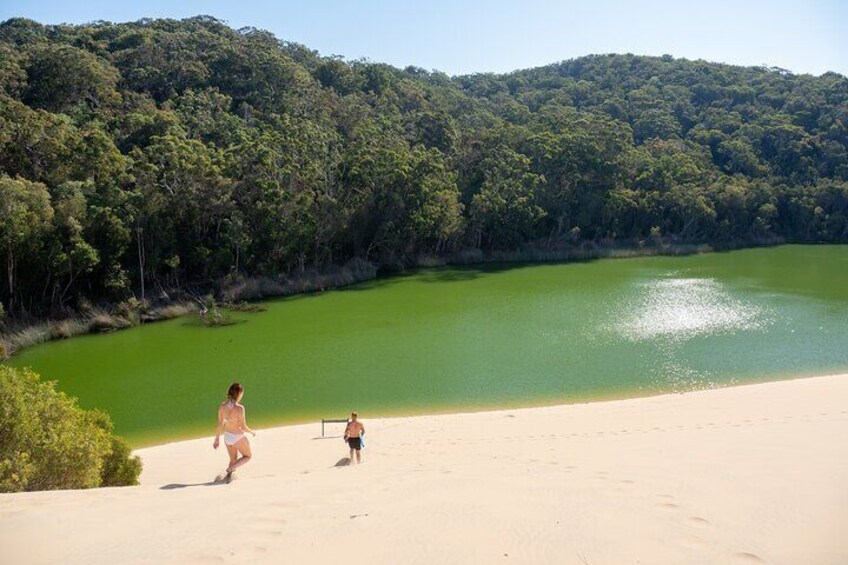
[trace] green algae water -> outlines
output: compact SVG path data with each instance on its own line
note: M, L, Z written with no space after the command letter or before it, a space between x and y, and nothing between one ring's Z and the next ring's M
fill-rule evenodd
M265 313L234 313L240 324L209 329L190 316L106 335L86 336L34 347L9 361L14 366L30 366L88 407L101 407L111 415L117 430L136 446L213 432L215 409L233 379L243 382L249 422L254 426L342 417L356 408L364 417L545 404L645 395L848 370L848 246L786 246L691 256L602 260L563 264L492 266L432 269L319 294L267 301Z

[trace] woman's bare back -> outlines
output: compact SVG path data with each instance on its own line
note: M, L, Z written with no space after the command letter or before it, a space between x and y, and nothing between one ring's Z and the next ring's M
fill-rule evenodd
M234 433L242 433L244 424L244 407L229 400L222 403L219 407L219 417L223 423L223 428L225 432Z

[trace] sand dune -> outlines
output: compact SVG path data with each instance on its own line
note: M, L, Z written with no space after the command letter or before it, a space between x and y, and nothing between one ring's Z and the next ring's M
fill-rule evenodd
M545 408L379 420L364 419L369 433L363 466L342 466L347 453L339 436L321 440L319 424L262 430L253 442L256 457L229 486L211 482L224 466L225 454L211 450L211 437L140 450L146 466L141 487L0 495L0 563L549 563L553 564L694 563L848 564L848 374L648 398Z

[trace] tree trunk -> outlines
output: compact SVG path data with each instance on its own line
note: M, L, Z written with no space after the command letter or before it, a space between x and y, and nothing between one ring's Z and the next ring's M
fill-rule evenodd
M61 292L59 296L59 306L63 308L66 298L67 293L71 287L76 277L73 271L73 262L69 259L69 279L67 284Z
M9 288L9 311L11 312L15 303L14 286L14 260L11 242L7 246L7 276Z
M139 271L141 290L141 298L143 302L145 299L145 288L144 265L145 262L144 257L144 250L142 236L143 231L141 227L137 227L136 231L138 252Z

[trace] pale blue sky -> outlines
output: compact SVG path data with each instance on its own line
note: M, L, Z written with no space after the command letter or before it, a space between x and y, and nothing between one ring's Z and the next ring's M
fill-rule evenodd
M628 53L673 56L746 65L778 66L799 73L819 74L831 70L848 76L848 0L787 0L641 1L586 0L580 1L529 0L447 1L408 2L377 0L256 1L252 0L204 1L28 0L0 0L0 21L20 15L44 23L82 23L97 20L132 21L145 17L182 18L200 14L213 15L235 28L251 26L272 31L278 38L302 43L324 55L342 55L349 59L367 58L401 67L409 65L440 70L452 75L479 72L502 72L546 64L593 53Z

